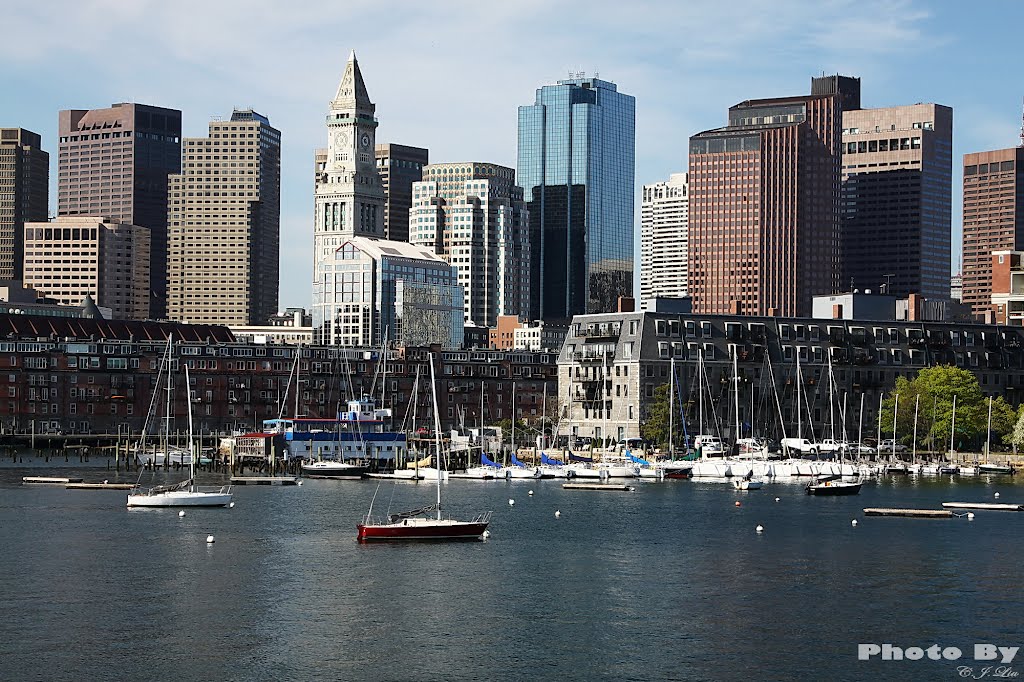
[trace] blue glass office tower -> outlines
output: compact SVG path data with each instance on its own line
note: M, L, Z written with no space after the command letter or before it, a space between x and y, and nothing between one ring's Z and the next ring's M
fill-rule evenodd
M537 91L535 105L519 107L518 182L523 188L528 212L532 250L530 319L567 320L574 315L615 311L619 296L632 296L633 261L635 146L635 98L618 92L615 84L593 78L580 78L542 87Z

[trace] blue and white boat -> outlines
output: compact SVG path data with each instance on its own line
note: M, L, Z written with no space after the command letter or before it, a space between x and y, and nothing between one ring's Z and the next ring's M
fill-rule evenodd
M284 435L286 447L285 458L303 460L302 471L308 475L335 478L360 478L370 469L399 469L407 457L407 441L405 433L388 430L384 427L392 416L391 410L376 408L372 398L365 397L348 402L346 410L333 419L298 418L263 420L264 433Z

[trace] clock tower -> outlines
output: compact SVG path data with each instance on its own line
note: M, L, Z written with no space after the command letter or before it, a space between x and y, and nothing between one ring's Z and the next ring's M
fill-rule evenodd
M377 171L374 151L377 122L374 116L375 106L369 99L354 51L350 56L326 118L327 136L326 156L321 150L316 161L315 218L314 234L315 244L315 264L328 257L351 236L383 237L384 191Z

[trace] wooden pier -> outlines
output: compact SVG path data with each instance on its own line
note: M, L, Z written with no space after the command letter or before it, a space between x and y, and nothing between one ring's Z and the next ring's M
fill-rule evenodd
M943 502L942 507L949 509L954 509L1012 511L1020 511L1024 510L1024 505L1008 503L952 502Z
M863 510L866 516L881 516L904 517L927 518L952 518L952 511L946 510L913 509L893 508L866 508Z
M298 481L298 477L292 476L232 476L230 480L233 485L297 485Z
M43 477L44 476L26 476L22 478L22 482L26 484L60 484L65 485L71 483L80 483L84 480L81 478Z
M633 487L622 484L589 483L566 483L561 486L567 490L593 490L616 491L632 491Z
M137 486L131 483L120 483L98 482L93 483L85 482L70 482L65 485L65 489L88 490L131 490Z

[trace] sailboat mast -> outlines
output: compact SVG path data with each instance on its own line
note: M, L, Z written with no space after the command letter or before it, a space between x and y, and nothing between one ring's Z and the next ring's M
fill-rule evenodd
M704 378L703 374L704 370L703 353L702 348L698 348L698 365L697 369L698 389L698 405L699 409L698 422L698 435L704 434L704 407L703 388Z
M188 446L187 450L190 458L190 479L192 479L192 484L194 487L195 469L195 463L197 456L194 450L193 441L193 422L191 392L191 388L188 364L186 362L184 367L186 384L186 400L188 407Z
M836 399L835 394L835 384L832 365L831 354L831 347L827 355L828 364L829 382L829 399L830 427L831 439L835 444L835 419L834 408Z
M169 431L171 419L171 404L172 382L171 378L172 364L171 360L172 356L172 335L168 336L168 345L166 350L168 362L167 363L167 381L165 401L164 453L165 459L165 465L169 463L170 459L169 448Z
M950 452L951 458L955 452L954 447L955 421L956 419L956 407L957 397L954 393L953 401L952 418L951 426L950 445ZM986 460L987 463L987 457Z
M801 380L800 359L799 352L796 353L796 372L797 414L797 440L802 439L802 424L801 401L802 388L801 385Z
M735 344L733 347L733 373L734 395L735 421L735 438L734 442L738 443L741 436L739 409L739 386L738 363L737 358L738 354Z
M441 478L441 435L438 402L437 398L436 379L433 354L431 352L430 357L431 382L433 406L433 412L435 431L435 444L437 456L435 462L437 474L437 495L436 499L437 513L437 520L441 521L441 490L440 486Z
M669 422L668 445L669 455L671 458L673 451L674 405L674 378L675 374L674 367L674 355L670 360L669 404Z
M912 456L912 460L915 464L916 462L917 431L918 423L919 406L920 394L918 393L915 400L914 424L913 433Z
M985 454L987 463L989 459L990 449L991 432L992 410L993 398L990 396L989 400L988 411L987 430Z
M512 381L511 406L511 440L510 444L511 450L511 457L515 458L516 454L515 441L516 404L516 382Z
M896 456L897 425L899 396L898 392L895 397L893 423L893 436L892 457L895 462Z
M860 399L859 424L858 427L858 445L863 444L863 425L864 403L865 394L862 391Z

